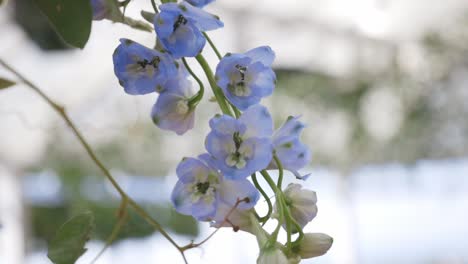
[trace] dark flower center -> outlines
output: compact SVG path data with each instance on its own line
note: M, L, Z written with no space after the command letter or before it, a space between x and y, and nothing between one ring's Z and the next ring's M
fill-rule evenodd
M183 15L179 15L176 21L173 26L173 32L174 32L182 25L188 24L187 23L188 21L187 20Z
M209 188L210 187L210 183L208 182L200 182L196 184L197 191L202 194L205 194Z
M150 61L149 62L146 58L140 61L135 62L142 67L144 69L149 65L153 66L157 70L160 62L160 58L157 56Z

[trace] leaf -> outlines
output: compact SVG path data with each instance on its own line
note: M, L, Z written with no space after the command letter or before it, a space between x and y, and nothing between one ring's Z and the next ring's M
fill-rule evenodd
M92 19L92 10L90 0L34 0L39 9L47 16L50 22L58 33L64 40L66 42L71 45L79 48L83 48L87 42L90 36Z
M86 252L85 243L89 240L91 231L94 227L94 217L89 211L76 216L69 220L61 226L55 236L49 244L48 256L51 261L56 264L73 264L82 255Z
M0 77L0 90L8 88L16 84L15 83L15 82Z

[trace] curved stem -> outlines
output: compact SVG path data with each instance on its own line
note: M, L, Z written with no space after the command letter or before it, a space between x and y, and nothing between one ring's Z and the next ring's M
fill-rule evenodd
M223 59L222 58L222 57L220 53L215 45L210 38L206 32L203 32L203 34L207 40L209 44L215 53L219 60Z
M155 11L156 15L159 11L156 4L154 0L151 0L151 4L153 8L153 10Z
M277 182L277 186L280 190L282 187L283 173L283 169L282 164L278 157L277 158L276 154L274 155L273 156L274 160L278 168L279 172L278 180Z
M185 58L182 58L183 63L187 70L194 79L195 79L199 86L199 90L198 93L191 98L189 100L189 104L190 108L195 107L200 101L203 97L204 93L204 86L202 82L198 77L192 70L188 64Z
M216 99L223 113L227 115L233 116L224 96L222 91L217 85L216 81L215 81L213 73L209 65L205 59L201 54L200 54L195 57L200 65L204 71L207 78L209 82Z
M261 187L258 181L255 173L254 172L251 176L253 182L255 187L256 187L264 198L268 205L268 211L267 213L264 217L260 217L260 222L266 223L266 222L270 217L272 213L272 209L273 209L272 203L269 197L266 193Z
M185 262L187 263L185 256L181 250L181 248L163 228L158 222L154 219L142 208L133 200L129 197L112 176L110 172L98 158L91 147L87 142L76 126L71 120L66 112L65 108L54 101L43 92L39 87L34 84L4 61L0 58L0 64L16 76L25 84L35 92L54 109L65 122L72 131L80 143L84 148L88 155L118 192L122 199L127 201L130 206L134 208L137 213L157 230L175 247L179 250L183 257Z

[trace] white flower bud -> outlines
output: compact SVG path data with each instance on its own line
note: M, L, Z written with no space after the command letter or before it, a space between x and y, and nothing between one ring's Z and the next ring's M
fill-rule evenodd
M325 234L321 233L306 233L302 241L297 247L293 249L295 253L299 255L303 259L311 258L323 255L331 248L333 242L333 238Z
M289 261L283 252L278 248L274 247L270 247L261 251L259 256L257 260L257 264L289 264Z
M301 188L303 187L299 184L289 184L283 193L286 199L286 202L290 210L292 216L301 227L302 228L308 223L316 216L317 212L317 206L316 204L317 200L316 193L313 191ZM296 231L293 226L293 232L298 232Z

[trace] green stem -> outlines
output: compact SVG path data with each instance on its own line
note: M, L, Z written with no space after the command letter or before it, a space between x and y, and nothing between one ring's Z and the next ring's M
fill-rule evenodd
M204 86L202 82L198 77L192 70L188 64L185 58L182 58L182 60L187 70L196 81L197 82L199 86L199 90L198 93L191 98L189 100L189 107L192 108L196 106L200 101L203 97L204 93Z
M260 217L260 222L265 223L270 217L272 213L272 209L273 209L272 203L269 197L266 193L261 187L258 181L255 173L254 172L251 176L253 182L255 187L256 187L264 198L268 205L268 211L266 215L264 217Z
M162 227L162 226L134 201L130 198L120 186L111 174L110 172L99 159L76 126L71 120L66 112L65 108L54 101L38 87L0 58L0 64L19 78L19 79L36 93L54 109L65 122L72 131L91 159L97 166L117 191L123 200L127 200L128 204L135 209L137 213L157 230L175 247L179 250L186 264L187 262L184 253L181 248Z
M275 195L277 195L279 190L280 192L282 191L277 188L277 187L273 180L266 170L264 170L260 171L261 174L267 182L272 190L274 191Z
M206 75L211 87L217 101L223 113L227 115L233 116L224 96L221 89L218 87L216 81L215 81L213 73L209 65L205 59L201 54L200 54L195 57L200 65L204 71Z
M278 168L279 172L278 180L277 185L277 186L280 190L282 188L283 172L283 167L281 162L277 156L276 157L276 153L275 155L273 155L274 160Z
M203 34L207 40L209 44L217 56L220 61L222 58L221 54L220 53L215 45L210 38L206 32L203 32Z

